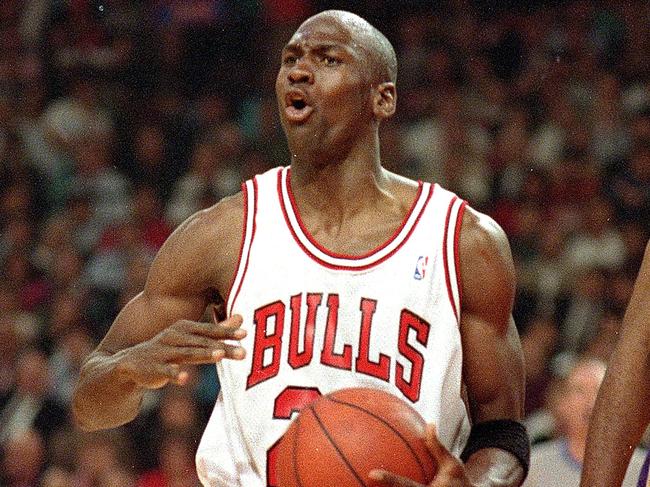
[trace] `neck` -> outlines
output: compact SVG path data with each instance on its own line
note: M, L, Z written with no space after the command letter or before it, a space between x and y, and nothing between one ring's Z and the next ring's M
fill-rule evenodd
M291 164L291 188L297 200L304 205L331 213L340 213L353 211L378 198L386 191L388 183L388 175L381 165L378 136L375 132L374 141L356 144L348 151L329 150L326 148L316 149L308 153L293 153Z

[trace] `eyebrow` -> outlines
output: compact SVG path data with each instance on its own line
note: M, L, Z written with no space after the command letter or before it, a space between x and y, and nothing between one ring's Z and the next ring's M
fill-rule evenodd
M317 43L311 46L311 50L318 53L323 52L334 50L340 50L348 53L351 51L346 46L336 43ZM283 47L282 53L290 52L295 53L304 51L304 45L299 42L290 42Z

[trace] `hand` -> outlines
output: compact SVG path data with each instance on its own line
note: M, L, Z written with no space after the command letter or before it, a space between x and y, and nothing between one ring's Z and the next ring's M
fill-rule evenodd
M374 481L373 485L389 487L472 487L472 484L467 476L465 469L462 463L452 455L439 441L435 430L435 426L429 425L426 432L426 443L437 467L436 475L432 482L427 486L383 470L374 470L370 472L369 477Z
M225 343L225 340L240 340L246 336L246 331L240 328L243 317L236 315L219 322L213 308L213 322L207 323L184 320L179 320L152 338L115 354L115 358L119 361L119 369L126 378L140 387L148 389L161 388L170 382L179 385L184 385L190 377L186 371L182 371L180 365L189 364L206 364L215 363L225 358L239 360L245 358L245 350L241 346Z

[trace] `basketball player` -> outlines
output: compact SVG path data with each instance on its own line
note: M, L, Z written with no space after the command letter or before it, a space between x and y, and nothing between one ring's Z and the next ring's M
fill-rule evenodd
M110 428L131 421L137 414L144 391L187 380L182 365L217 362L222 390L197 452L197 467L204 486L276 486L274 463L277 443L295 412L318 396L340 388L364 386L387 390L413 405L437 429L429 431L429 443L440 464L435 485L520 486L528 466L528 438L521 424L524 384L520 343L511 315L515 283L513 264L505 233L490 219L468 207L462 200L439 186L412 181L381 168L378 127L396 111L396 62L394 50L383 34L355 14L329 10L304 21L283 50L276 86L280 116L292 156L290 167L275 168L243 184L243 191L190 218L173 233L153 262L144 291L127 304L82 369L74 400L76 419L86 429ZM213 324L197 321L217 296L226 301L227 319ZM377 470L371 475L385 485L415 485Z
M620 338L610 359L608 368L597 399L590 426L581 483L583 487L603 487L620 486L631 456L650 420L650 307L647 300L650 295L650 243L645 253L630 302L624 318ZM648 462L647 460L638 483L640 487L648 486Z

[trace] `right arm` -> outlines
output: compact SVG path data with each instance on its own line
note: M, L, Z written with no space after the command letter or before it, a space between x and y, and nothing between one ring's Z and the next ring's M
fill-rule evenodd
M240 329L241 317L233 316L220 323L198 323L215 291L224 297L237 264L236 257L243 226L242 197L237 195L191 217L174 232L160 250L151 266L144 289L121 310L104 338L95 351L91 353L82 367L73 398L73 413L79 425L87 431L115 427L131 421L138 413L145 390L163 387L168 383L182 384L188 377L179 367L184 364L213 363L223 358L242 359L245 351L240 347L223 343L227 339L241 339L246 333Z
M631 299L624 317L620 339L609 361L609 365L591 419L581 483L585 487L603 487L620 486L623 479L631 456L650 420L650 327L650 244L648 244Z

